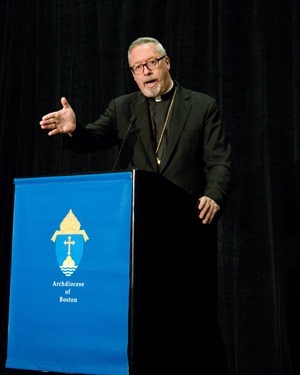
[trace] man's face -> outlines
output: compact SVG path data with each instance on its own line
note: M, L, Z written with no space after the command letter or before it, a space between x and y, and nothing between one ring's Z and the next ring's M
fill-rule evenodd
M149 97L153 97L158 96L164 93L170 87L171 83L171 78L169 73L170 67L170 61L167 55L157 63L159 64L155 69L151 70L145 65L142 73L138 74L132 72L134 80L135 80L139 88L145 96ZM159 59L164 55L157 51L155 44L151 43L146 43L148 44L139 45L133 48L128 58L130 67L135 66L139 64L144 64L148 61L152 59Z

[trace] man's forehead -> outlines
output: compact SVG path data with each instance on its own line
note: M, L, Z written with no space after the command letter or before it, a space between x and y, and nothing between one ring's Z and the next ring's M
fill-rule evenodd
M155 57L157 53L157 49L155 44L151 43L146 43L148 44L138 45L136 46L132 49L130 55L129 53L129 58L131 62L133 64L145 61L152 57Z

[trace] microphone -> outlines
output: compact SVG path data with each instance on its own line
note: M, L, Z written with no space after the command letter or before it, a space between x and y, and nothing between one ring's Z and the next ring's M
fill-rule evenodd
M121 154L123 148L128 135L130 129L137 119L137 117L136 115L132 115L129 122L129 126L128 127L125 135L121 145L117 156L112 170L113 171L115 170L116 166Z

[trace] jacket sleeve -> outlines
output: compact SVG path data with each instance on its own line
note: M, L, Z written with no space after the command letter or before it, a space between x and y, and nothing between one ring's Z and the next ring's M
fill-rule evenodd
M115 123L114 108L114 104L113 99L109 105L105 112L101 115L97 121L87 124L85 127L78 123L75 130L70 137L70 135L66 134L63 137L63 146L74 151L78 153L83 153L92 152L103 149L106 149L116 144L117 140L117 133Z
M206 181L206 185L204 195L205 195L215 200L222 209L230 196L233 188L235 178L232 166L231 144L225 134L222 126L220 112L215 100L213 100L210 106L205 120L204 141L204 157Z

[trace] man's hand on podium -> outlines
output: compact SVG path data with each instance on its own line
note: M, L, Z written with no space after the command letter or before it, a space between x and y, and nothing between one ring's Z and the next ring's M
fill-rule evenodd
M208 224L212 223L213 220L217 213L220 209L219 205L212 199L206 196L202 196L204 197L199 198L198 208L199 212L199 217L202 221L203 224Z

